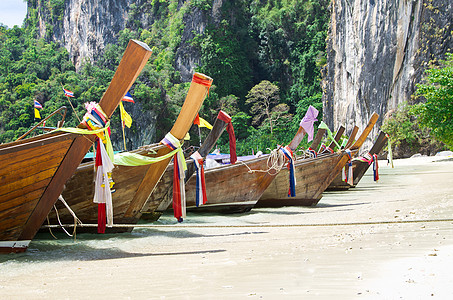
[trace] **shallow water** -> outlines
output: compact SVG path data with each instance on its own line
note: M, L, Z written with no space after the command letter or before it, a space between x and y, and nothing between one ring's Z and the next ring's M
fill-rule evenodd
M27 253L0 256L0 294L14 298L31 297L74 296L67 289L71 286L89 285L91 281L98 280L119 296L150 298L149 290L142 285L150 285L159 298L208 297L213 295L259 297L315 295L324 297L341 296L348 299L356 297L402 296L411 299L409 290L440 295L447 293L452 280L440 279L453 263L451 253L453 242L453 161L430 162L431 157L403 160L396 160L394 170L381 161L380 182L374 183L370 169L357 187L344 192L326 192L317 207L291 207L254 209L246 214L226 215L188 213L186 220L179 225L169 212L148 228L136 228L131 233L117 234L78 234L75 240L58 232L56 241L47 233L40 233L31 243ZM87 288L75 297L102 295L103 288ZM177 280L181 286L168 289ZM394 293L387 291L392 283Z

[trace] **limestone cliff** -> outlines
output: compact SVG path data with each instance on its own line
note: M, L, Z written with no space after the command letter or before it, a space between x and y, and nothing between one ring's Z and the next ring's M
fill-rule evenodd
M117 44L120 37L120 31L129 28L151 29L152 24L166 17L158 8L169 3L156 3L146 0L59 0L55 1L41 0L29 0L28 5L28 14L35 13L37 20L37 35L49 41L58 42L68 50L69 56L77 70L86 62L96 62L103 54L107 44ZM183 26L179 44L175 46L174 66L180 77L180 82L187 82L191 81L195 68L199 64L200 56L199 52L194 50L189 41L193 39L195 35L203 33L207 25L206 19L209 15L214 22L219 22L220 9L222 6L223 0L214 0L210 10L202 10L193 6L189 13L181 13ZM157 113L158 107L149 107L145 109L141 102L134 105L125 104L128 112L133 116L135 129L131 131L127 130L126 141L128 149L132 149L144 144L155 142L156 132ZM177 4L175 10L180 11L191 4L189 0L171 1ZM117 149L122 149L123 140L114 137L112 141ZM121 138L121 133L116 136Z
M160 12L154 12L148 0L62 0L60 6L53 7L41 0L35 0L28 3L29 9L38 9L38 19L39 35L48 39L59 42L68 50L70 57L77 70L85 60L93 62L102 54L104 49L107 44L117 43L120 31L134 23L141 28L148 28L156 19L156 14ZM214 0L211 8L207 13L195 7L188 14L184 14L183 19L184 28L181 35L181 41L176 50L175 63L176 70L180 72L182 81L190 80L195 68L199 62L199 53L193 49L188 41L192 40L195 34L203 33L207 25L207 15L211 15L213 22L219 22L220 12L223 2L222 0ZM188 0L179 0L178 5L178 10L190 4Z
M355 124L363 128L372 112L377 112L381 116L378 125L382 124L385 114L390 111L397 108L398 104L405 101L409 102L417 84L421 79L428 61L444 58L445 52L452 51L453 47L452 31L453 1L447 0L331 0L331 17L327 47L327 64L324 72L323 93L324 119L332 128L344 123L349 130ZM370 137L374 138L379 129L377 125Z

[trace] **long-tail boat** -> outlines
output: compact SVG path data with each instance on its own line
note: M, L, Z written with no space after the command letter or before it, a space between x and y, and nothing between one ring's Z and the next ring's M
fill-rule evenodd
M0 145L0 159L1 163L0 176L0 252L21 252L25 251L64 188L64 184L74 172L91 146L94 140L93 135L79 134L57 131ZM110 118L116 107L132 85L151 55L151 51L146 44L131 40L128 45L120 63L110 84L99 103L107 119Z
M331 190L335 191L342 190L346 190L357 185L368 169L373 161L382 149L386 145L387 141L387 135L381 131L371 149L363 156L363 159L355 159L352 161L353 165L352 167L353 171L353 186L346 182L348 181L343 180L341 174L337 175L331 183L326 190ZM350 172L347 168L346 172ZM346 173L346 179L348 174Z
M255 205L258 200L274 179L277 174L279 169L286 162L283 157L276 155L273 156L275 162L270 162L272 159L270 153L259 157L254 157L243 160L239 157L237 163L223 165L205 170L206 191L207 203L198 207L196 205L196 176L190 177L185 188L187 208L196 211L228 213L240 213L250 211ZM293 151L295 151L306 132L300 127L290 144L287 146ZM171 205L171 200L168 194L161 204L155 211L160 212L164 211ZM280 167L275 168L271 168L274 163ZM276 149L274 154L279 152Z
M150 221L155 221L161 216L163 211L167 209L171 204L172 200L173 170L173 164L170 164L153 192L141 210L143 219ZM216 120L213 125L213 127L203 143L198 150L200 157L204 158L208 155L227 126L229 121L231 123L231 118L227 113L220 111ZM187 162L187 172L186 170L185 184L195 172L195 167L193 159L189 159Z
M112 173L115 191L112 195L113 211L113 219L116 224L136 224L141 216L142 208L152 193L165 171L172 157L169 157L155 163L135 166L116 165ZM88 162L80 165L75 173L67 183L62 195L64 200L82 223L77 230L83 232L93 232L97 230L91 225L98 223L98 207L93 201L95 191L93 181L95 177L94 162ZM182 140L190 128L205 98L212 83L212 78L200 73L194 73L192 81L187 96L176 121L170 132L177 140ZM144 146L128 153L154 158L165 156L173 150L161 143ZM52 211L49 215L50 224L57 225L60 221L62 225L74 224L74 216L61 203L57 203L58 221L56 212ZM107 227L105 232L121 232L133 230L132 226L115 226L111 228Z
M317 204L322 197L322 194L336 176L349 160L348 151L344 149L339 151L312 158L297 160L295 164L296 190L296 197L288 197L288 182L289 170L283 170L277 175L274 181L263 194L255 207L270 207L293 206L313 206ZM375 112L371 117L366 127L360 136L348 150L349 150L353 156L357 152L364 142L378 119L378 116Z

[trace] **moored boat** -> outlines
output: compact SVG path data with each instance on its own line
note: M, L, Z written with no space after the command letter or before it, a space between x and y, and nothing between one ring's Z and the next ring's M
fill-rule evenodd
M206 192L207 203L201 206L197 207L196 202L196 179L193 175L188 181L185 188L187 208L199 211L204 211L226 213L239 213L248 211L252 209L265 190L266 190L286 161L278 148L270 154L263 155L258 157L254 156L243 159L239 157L237 162L233 164L228 164L215 167L205 170ZM295 151L302 140L306 132L301 125L288 147L291 151ZM167 209L171 202L168 198L162 202L156 211L161 212ZM316 115L312 116L307 112L307 122L312 123L316 120L317 110Z
M348 184L347 182L343 180L341 174L337 175L330 185L328 186L327 190L337 191L340 190L346 190L357 185L368 169L372 163L376 158L376 156L382 149L387 143L387 135L383 132L381 130L375 142L370 150L364 155L362 159L353 159L352 164L353 162L353 185ZM346 172L350 172L347 169Z
M144 146L136 150L120 154L121 157L132 156L145 157L144 162L126 165L115 160L115 167L112 172L112 177L115 191L112 195L113 211L113 223L133 225L140 219L142 208L152 193L161 177L164 173L173 156L167 156L172 150L162 143ZM93 201L95 190L93 180L96 176L94 170L94 162L88 162L80 165L75 173L67 183L62 195L67 204L73 211L82 224L78 227L77 231L95 232L96 228L91 225L98 223L98 207ZM190 128L205 98L212 83L212 78L200 73L194 73L192 81L187 96L176 121L169 134L178 140L182 140ZM49 214L50 225L56 225L60 223L65 226L74 226L74 215L59 202L57 206L58 214L53 211ZM106 232L121 232L133 230L133 226L114 226L105 228ZM151 164L147 162L145 158L161 158L165 158Z
M2 164L0 171L0 252L21 252L25 251L62 191L67 180L74 172L95 139L92 134L78 134L59 131L0 145L0 160ZM151 55L151 51L146 44L131 40L108 88L97 106L105 113L104 118L109 119L116 107L132 85Z
M154 221L160 217L163 211L167 209L172 204L172 191L174 166L172 162L167 169L151 195L146 202L141 211L142 217L147 220ZM225 129L231 122L231 118L227 113L220 111L215 122L214 122L213 127L203 143L198 150L199 156L201 158L205 158L214 146ZM195 172L195 166L193 158L191 158L186 161L188 168L185 175L185 182L187 182ZM232 134L234 135L234 130Z
M298 160L295 162L296 190L296 197L288 197L288 182L289 170L282 170L269 187L263 194L255 207L269 207L294 206L313 206L317 204L322 197L322 194L331 182L349 160L348 150L353 155L357 153L378 119L378 116L375 112L371 117L368 124L360 136L350 148L341 150L336 152Z

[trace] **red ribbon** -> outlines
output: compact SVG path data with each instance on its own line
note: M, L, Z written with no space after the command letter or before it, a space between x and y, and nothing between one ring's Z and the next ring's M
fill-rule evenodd
M236 142L234 130L231 120L233 119L227 114L221 110L218 115L217 118L223 121L228 124L227 126L227 130L229 137L230 160L230 163L233 164L237 161L236 148Z
M374 180L374 181L378 181L379 180L378 165L378 158L376 154L374 154L373 157L373 164L374 162L373 166Z
M98 203L98 233L105 233L106 225L106 204L104 203ZM96 143L97 147L96 148L95 167L97 168L97 167L102 165L102 159L100 149L100 144L102 141L98 138L96 138Z
M204 86L208 87L208 97L209 95L209 90L212 84L212 79L210 78L203 78L199 77L200 75L199 76L196 72L193 76L192 81L194 83L200 84Z
M180 183L179 172L179 168L178 161L176 157L177 153L173 160L174 165L173 180L173 203L174 217L179 221L177 222L182 222L182 215L181 198Z

